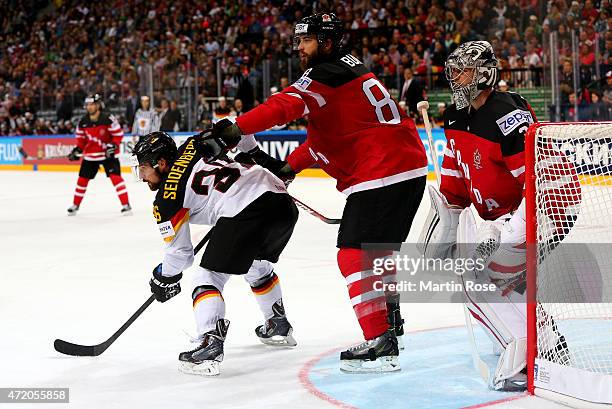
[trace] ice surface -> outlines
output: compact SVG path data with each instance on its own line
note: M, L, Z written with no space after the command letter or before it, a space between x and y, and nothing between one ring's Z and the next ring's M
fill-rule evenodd
M360 341L361 335L346 293L345 283L336 267L336 226L328 225L302 211L293 237L276 268L281 281L285 304L298 344L298 348L279 350L260 344L253 331L262 318L246 282L239 278L231 279L224 292L230 326L221 376L214 378L183 375L177 371L177 354L191 346L184 332L194 332L190 293L191 272L186 270L182 294L164 304L155 303L103 354L95 359L62 356L53 350L53 339L58 338L77 343L96 344L110 336L149 296L148 281L151 269L161 261L162 244L151 214L152 192L126 175L127 186L134 212L133 216L121 216L119 202L109 181L101 174L90 184L78 215L66 217L66 208L70 205L77 176L73 173L0 171L1 230L0 245L2 261L0 308L0 387L69 387L71 404L52 407L87 408L317 408L334 406L307 390L300 382L299 373L305 364L324 352ZM329 217L340 217L344 199L334 188L333 179L299 178L290 187L291 193ZM459 305L426 305L404 304L402 308L407 331L463 324L463 313ZM505 407L544 407L540 399L529 397L501 405ZM418 214L411 237L417 237L428 206L427 198ZM194 241L202 237L207 229L192 229ZM431 378L431 393L435 394L436 380ZM41 405L20 404L18 408L37 407Z

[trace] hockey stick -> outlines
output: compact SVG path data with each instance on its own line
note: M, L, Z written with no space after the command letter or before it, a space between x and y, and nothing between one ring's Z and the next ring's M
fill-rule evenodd
M67 159L69 155L63 155L47 156L40 158L28 155L26 151L25 151L23 147L19 147L19 152L24 159L29 160L33 160L54 159ZM77 155L77 157L81 157L83 155Z
M328 224L340 224L342 219L338 219L328 218L324 216L309 206L292 196L290 196L297 206L301 208L324 222Z
M54 347L56 351L66 355L77 356L98 356L108 349L139 316L152 304L155 299L155 295L153 293L124 324L109 338L105 341L96 345L81 345L68 342L57 338L54 342ZM210 239L214 226L198 244L194 249L194 254L197 254L208 241Z
M483 361L480 355L476 344L471 314L465 303L463 305L466 327L468 334L468 339L470 343L473 365L476 370L484 381L489 385L490 371L488 365ZM439 187L441 183L441 172L436 151L434 146L432 133L427 111L429 107L428 101L422 101L417 104L417 109L423 117L425 129L428 139L431 157L433 163L437 181Z

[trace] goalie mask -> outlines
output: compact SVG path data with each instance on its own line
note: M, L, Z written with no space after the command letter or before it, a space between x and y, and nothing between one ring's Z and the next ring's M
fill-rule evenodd
M450 85L453 94L453 98L457 109L462 109L470 106L471 102L477 98L483 90L493 88L497 81L498 77L498 61L494 54L493 49L490 43L486 41L471 41L461 45L454 51L450 55L447 60L445 70L445 75Z

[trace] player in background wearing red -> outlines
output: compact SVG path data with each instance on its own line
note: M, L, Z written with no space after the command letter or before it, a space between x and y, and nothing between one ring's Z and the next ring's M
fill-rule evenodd
M414 123L402 110L377 78L356 57L341 52L342 23L333 13L320 13L303 19L295 26L294 49L299 51L301 66L305 71L297 81L252 110L238 117L235 123L224 119L213 127L213 132L231 147L245 134L253 134L307 115L307 140L289 155L286 163L270 158L256 147L250 152L256 162L261 163L283 179L289 180L302 170L316 164L337 180L337 189L348 196L337 239L339 269L347 282L349 296L366 342L341 353L340 368L347 372L385 372L399 370L397 335L403 333L398 294L392 294L387 300L384 292L374 290L373 282L381 279L372 273L370 255L361 248L364 243L402 243L406 238L423 195L427 170L426 154Z
M498 291L493 294L466 292L468 310L492 340L501 354L490 385L494 390L517 391L526 389L526 318L524 277L526 258L526 225L524 191L525 160L524 156L525 136L528 126L536 120L530 105L518 94L511 92L499 92L494 89L498 76L498 62L490 44L485 41L472 41L461 45L447 58L446 75L452 89L454 102L444 113L444 126L447 142L441 172L440 191L430 185L429 192L433 204L419 241L428 257L447 257L456 242L468 244L467 257L484 259L484 272L476 272L476 278L485 277L498 286ZM484 222L477 226L469 205L474 207ZM558 349L566 346L563 337L558 334Z
M85 107L87 112L79 121L76 131L76 139L77 145L68 156L69 160L76 161L82 155L83 159L80 167L79 174L73 200L73 205L68 208L68 215L76 215L85 194L89 181L95 178L101 164L114 186L122 206L121 214L129 214L131 210L125 183L121 175L120 162L115 156L119 152L119 148L123 135L120 125L114 116L103 111L104 105L100 94L95 94L85 98Z

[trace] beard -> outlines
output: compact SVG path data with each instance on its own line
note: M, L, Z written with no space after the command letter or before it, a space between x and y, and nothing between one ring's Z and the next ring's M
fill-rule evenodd
M151 191L155 191L159 190L160 186L161 186L161 182L155 183L151 182L147 182L148 185Z
M316 50L311 54L309 55L305 53L300 53L300 68L304 71L318 64L319 54L318 50Z

